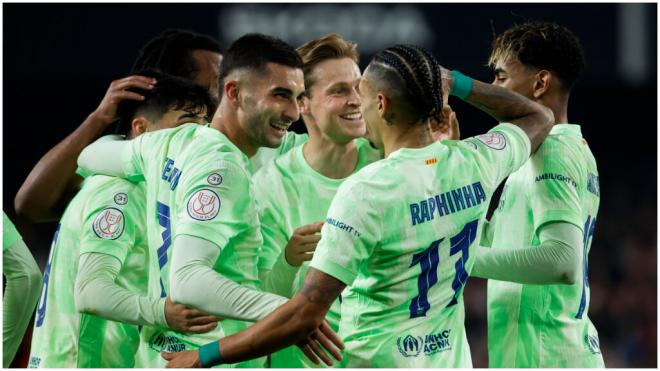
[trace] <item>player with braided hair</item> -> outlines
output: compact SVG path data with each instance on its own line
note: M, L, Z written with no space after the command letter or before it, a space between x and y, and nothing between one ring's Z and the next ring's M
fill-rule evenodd
M492 193L500 182L524 163L547 135L553 118L550 110L506 89L471 80L457 72L451 73L441 68L430 54L417 47L402 45L381 51L368 66L359 84L361 111L373 143L384 151L385 159L368 165L343 182L330 206L318 245L301 289L293 298L267 317L245 331L208 344L196 351L162 355L170 361L169 367L195 367L220 363L231 363L262 355L301 341L322 322L330 306L346 286L350 287L343 299L339 335L346 345L345 356L340 365L346 367L471 367L470 350L465 336L462 291L474 260L473 251ZM502 122L487 134L461 141L434 141L427 127L442 108L443 91L456 95ZM434 99L416 103L424 98L419 94L427 94Z

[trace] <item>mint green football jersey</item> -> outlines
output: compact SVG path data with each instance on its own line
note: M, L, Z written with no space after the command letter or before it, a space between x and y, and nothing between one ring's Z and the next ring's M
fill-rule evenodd
M286 153L292 149L305 143L309 139L308 134L299 134L292 131L287 131L286 135L282 139L280 146L276 148L271 148L263 147L259 148L256 154L249 159L252 169L255 173L261 168L270 163L279 156Z
M174 128L144 134L133 140L121 155L125 174L132 180L146 180L147 227L152 271L157 273L150 281L149 296L166 297L169 291L171 244L178 235L190 235L208 240L223 249L213 267L217 272L238 283L251 288L256 288L258 283L257 260L262 240L251 181L251 171L247 156L242 152L223 134L217 130L195 124L187 124ZM182 350L195 349L209 342L244 329L249 323L225 319L213 330L203 334L186 334L153 326L143 326L141 333L142 340L136 364L140 367L164 367L166 362L160 355L161 351L177 352ZM263 367L263 359L239 363L237 367Z
M23 239L22 238L14 225L11 221L3 211L3 251L7 250L10 247L14 245L19 241Z
M537 231L543 224L551 222L568 222L577 226L584 232L583 243L584 264L581 277L575 285L528 285L492 280L488 280L488 342L490 367L605 367L599 346L598 333L588 317L590 291L588 279L588 257L597 217L600 197L598 172L595 160L577 125L557 124L552 129L548 137L524 166L510 176L505 185L499 205L488 228L492 229L492 248L521 248L539 245Z
M37 307L33 332L29 368L86 368L133 367L135 354L139 341L137 326L112 321L93 315L79 313L75 305L74 290L80 254L90 252L104 253L115 257L123 264L116 282L124 288L143 295L147 289L146 276L147 251L144 224L144 191L142 187L122 179L98 175L87 178L81 189L66 208L55 233L44 275L42 291Z
M339 335L345 344L343 367L472 367L464 326L463 288L474 263L474 251L493 190L505 177L524 163L530 152L530 143L526 134L516 126L504 123L497 126L488 133L461 141L444 140L419 149L405 148L397 150L385 159L369 165L346 180L340 187L330 207L311 266L348 284L348 292L342 299Z
M304 146L300 145L277 159L257 172L253 179L259 212L264 243L259 259L259 270L270 270L284 250L295 229L301 226L324 220L331 202L339 187L345 179L331 179L320 174L311 167L304 158L303 151ZM291 368L315 366L297 347L293 346L271 355L271 366ZM359 138L354 141L358 154L358 160L354 173L368 164L380 159L380 152L370 147L367 139ZM305 261L298 271L288 293L289 297L300 289L308 268L309 263ZM337 331L339 327L340 309L339 298L331 307L326 318L333 329Z

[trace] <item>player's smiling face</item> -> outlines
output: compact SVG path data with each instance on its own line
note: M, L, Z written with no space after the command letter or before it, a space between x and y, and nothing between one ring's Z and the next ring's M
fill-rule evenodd
M300 110L299 103L304 90L303 70L268 62L265 73L252 73L242 86L241 112L239 114L239 121L253 147L278 147L289 126L299 118Z
M366 132L366 127L360 111L361 100L357 90L361 75L358 65L349 58L327 59L315 66L311 72L313 84L309 91L310 96L303 99L305 105L304 109L307 125L316 125L322 134L339 143L346 143L356 138L364 136Z
M511 57L504 60L498 61L495 65L495 77L492 84L518 93L530 99L534 99L533 92L535 77L537 71L535 68L526 66L520 62L517 58Z

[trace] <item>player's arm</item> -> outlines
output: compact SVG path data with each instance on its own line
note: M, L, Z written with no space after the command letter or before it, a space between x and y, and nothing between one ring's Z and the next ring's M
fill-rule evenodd
M143 100L143 96L125 89L134 88L150 90L155 82L153 78L138 76L131 76L112 82L106 94L97 109L89 115L78 128L44 155L34 167L18 191L14 201L15 208L18 214L25 217L34 222L44 222L58 220L65 207L76 192L82 180L80 176L75 173L76 167L76 160L83 149L102 134L105 129L116 119L118 103L124 100Z
M13 225L5 215L4 219L3 246L3 264L3 273L6 279L3 301L3 367L8 367L13 359L20 344L39 297L42 280L42 276L38 266L30 252Z
M261 288L266 291L275 293L290 298L292 295L292 287L296 274L304 261L308 261L312 259L314 251L321 237L320 234L323 222L318 222L302 226L294 230L292 236L287 240L285 236L280 236L280 238L275 238L268 232L269 228L262 223L262 229L264 240L264 245L270 243L280 243L276 246L286 245L270 268L261 268L259 274L260 274ZM260 265L262 262L262 256L260 256ZM280 240L276 242L274 240Z
M99 174L124 178L128 177L124 167L123 155L118 155L130 150L133 142L142 139L141 137L131 140L121 140L115 136L103 137L86 147L80 154L78 158L78 166L85 171L91 174Z
M77 308L79 312L92 314L112 320L138 325L154 325L168 327L176 331L183 332L201 333L209 331L217 326L217 319L194 309L175 304L168 298L152 298L135 293L118 285L115 281L122 267L121 261L113 256L101 253L90 252L81 255L79 263L79 270L76 278L74 295Z
M582 231L573 224L565 222L553 222L543 225L539 230L540 245L514 249L478 247L475 262L471 275L476 277L528 284L574 284L580 276L580 268L582 264Z
M531 151L535 152L550 131L554 121L554 116L551 110L519 94L503 88L471 79L455 71L451 72L443 68L442 70L443 88L450 91L452 95L457 96L501 122L508 122L521 128L529 137L531 144Z
M264 317L287 300L283 297L269 293L251 289L235 282L213 269L222 249L213 243L202 238L182 234L175 237L172 248L172 255L170 273L170 294L173 302L196 308L202 311L220 317L248 321L255 321Z
M345 287L344 283L333 277L314 268L310 268L302 288L293 298L262 320L245 330L204 346L201 350L204 363L200 362L200 350L172 353L163 353L163 357L169 361L167 367L207 367L222 363L235 363L265 355L297 343L311 360L316 359L312 352L320 357L326 364L331 365L333 361L319 348L319 343L332 354L335 359L342 360L338 349L343 349L343 345L323 319L333 302ZM210 353L213 357L206 357Z

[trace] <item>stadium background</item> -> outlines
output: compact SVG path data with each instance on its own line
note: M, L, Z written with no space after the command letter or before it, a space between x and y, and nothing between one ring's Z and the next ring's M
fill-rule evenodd
M657 367L657 4L552 4L151 4L3 4L3 208L14 221L43 270L55 224L32 225L14 216L13 197L30 170L44 153L76 128L99 103L111 81L127 75L141 45L166 28L182 28L212 35L225 47L244 32L255 31L277 35L295 46L328 32L337 32L359 44L363 68L375 51L395 43L406 42L422 45L432 50L442 64L482 80L492 81L492 72L485 66L493 34L526 20L552 20L571 28L583 42L588 65L583 77L574 90L569 107L570 122L580 124L599 165L602 200L590 256L591 305L589 315L599 331L602 349L607 367ZM471 278L465 290L468 335L475 367L487 367L486 338L485 281ZM494 121L462 102L451 102L458 116L463 137L485 132ZM26 355L24 348L14 365L25 365ZM305 130L299 123L294 130Z

